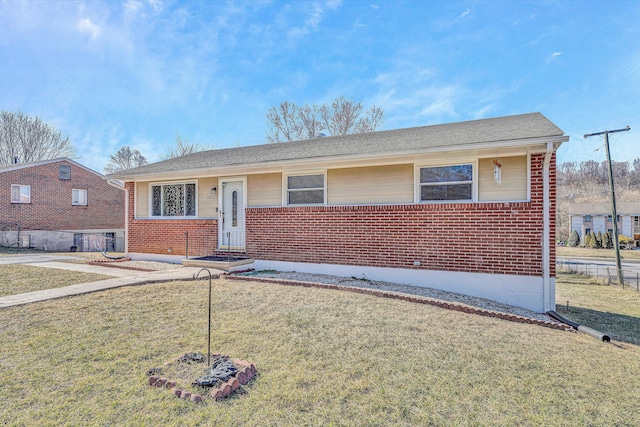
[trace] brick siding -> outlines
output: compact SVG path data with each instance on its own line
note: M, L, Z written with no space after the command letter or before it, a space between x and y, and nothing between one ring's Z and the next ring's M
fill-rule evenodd
M284 261L421 269L538 276L542 275L543 167L544 154L531 156L531 198L530 202L413 204L381 206L332 206L253 208L246 208L246 229L247 255L257 259ZM216 220L129 220L129 250L133 252L165 253L171 245L174 254L184 254L184 231L209 228L211 233L217 233ZM551 210L550 214L551 276L555 275L555 153L550 166ZM133 217L133 183L128 183L130 217Z
M124 211L125 192L110 185L99 175L66 161L60 161L0 172L0 222L19 222L22 229L29 230L79 230L102 229L123 229L125 224ZM31 185L31 203L11 203L11 185ZM86 189L88 205L84 206L72 206L72 189ZM59 180L59 165L68 165L71 169L71 180Z
M129 182L125 184L129 202L129 212L128 251L145 253L175 255L185 256L186 246L186 233L189 233L190 244L197 238L209 242L217 242L217 221L210 219L195 219L191 220L179 219L135 219L134 210L135 201L134 184ZM211 252L215 251L217 245L212 243Z

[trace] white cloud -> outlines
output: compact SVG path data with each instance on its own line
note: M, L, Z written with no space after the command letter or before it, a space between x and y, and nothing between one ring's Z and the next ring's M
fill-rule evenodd
M562 52L561 52L555 51L557 52L553 52L546 60L547 65L548 64L554 62L558 57L562 55Z
M462 13L461 13L459 17L462 18L468 15L471 11L472 10L468 8Z
M341 0L326 0L323 4L316 2L312 3L312 9L309 14L302 27L293 27L288 33L289 37L295 39L304 37L312 33L317 31L319 26L323 19L325 13L325 9L332 11L336 10L341 6L342 2Z
M88 18L84 18L79 20L77 27L79 32L84 33L88 33L92 39L96 39L100 35L102 30L101 27L95 24Z

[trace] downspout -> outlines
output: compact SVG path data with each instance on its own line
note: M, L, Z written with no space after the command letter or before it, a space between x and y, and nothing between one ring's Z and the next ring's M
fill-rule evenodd
M543 243L542 241L543 256L543 312L547 312L552 309L550 301L550 228L550 164L554 149L554 144L548 141L543 166Z
M123 257L126 257L128 254L128 221L129 199L129 191L123 183L121 185L120 181L115 180L107 179L108 184L125 192L125 201L124 224L124 252Z

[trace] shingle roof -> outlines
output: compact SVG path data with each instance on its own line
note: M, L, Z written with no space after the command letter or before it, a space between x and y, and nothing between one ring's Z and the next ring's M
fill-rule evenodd
M104 176L98 172L91 169L67 157L59 157L61 158L48 159L29 162L23 163L0 165L0 173L21 169L44 165L52 163L67 162L75 165L101 177Z
M466 149L469 145L536 138L564 136L564 132L540 113L525 114L462 122L331 137L300 141L270 144L206 151L154 163L106 176L109 178L124 179L142 175L203 169L239 165L247 165L289 160L317 159L366 154L373 157L387 153L399 154L420 150L426 153L445 148L452 148Z

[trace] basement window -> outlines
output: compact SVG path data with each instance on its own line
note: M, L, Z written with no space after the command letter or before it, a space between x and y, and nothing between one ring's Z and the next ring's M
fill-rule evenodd
M419 184L420 192L419 197L421 202L446 201L469 201L473 200L473 164L464 164L460 165L431 167L422 167L419 171Z
M11 185L11 203L31 203L30 189L30 185Z
M324 204L325 200L325 174L314 174L312 175L303 175L287 176L286 185L287 205L301 205Z
M152 216L157 217L188 217L196 215L196 183L176 183L172 184L151 185L151 206Z

